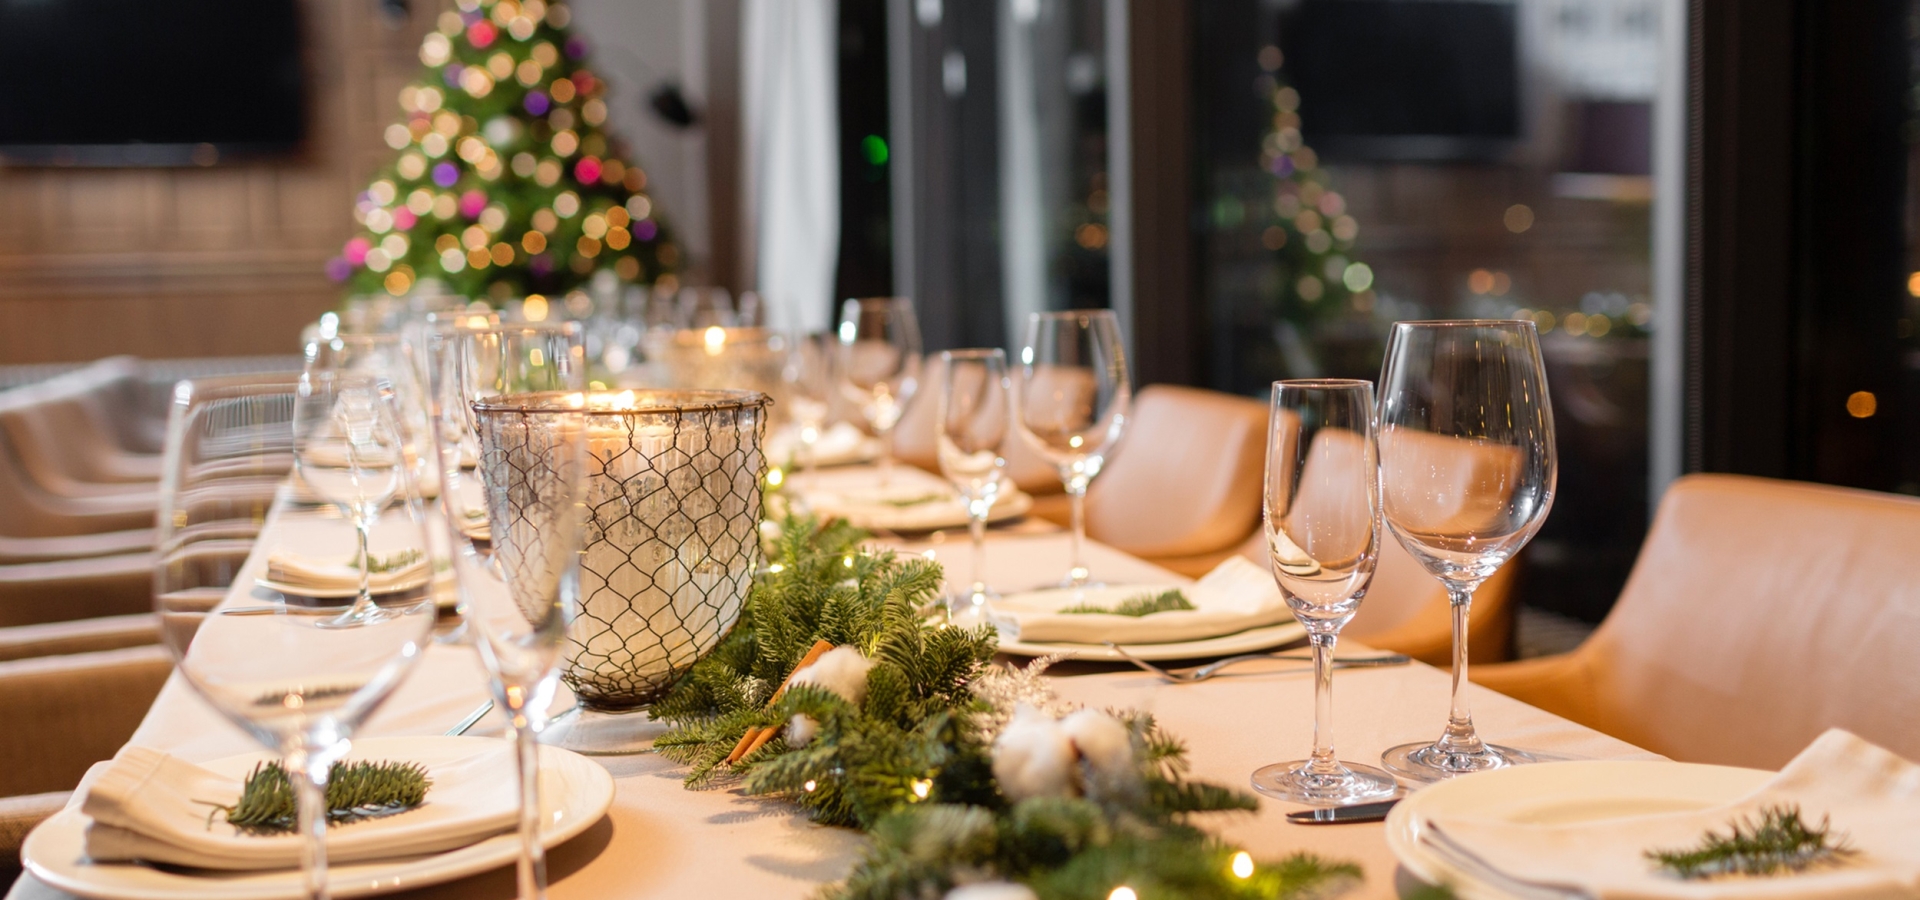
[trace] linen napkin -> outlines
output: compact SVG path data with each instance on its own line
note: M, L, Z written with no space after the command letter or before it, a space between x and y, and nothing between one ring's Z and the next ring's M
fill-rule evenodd
M815 466L836 466L872 459L878 453L878 442L848 422L838 422L822 430L814 445ZM797 429L792 427L779 430L768 438L766 458L780 464L792 463L797 466L803 463L805 450Z
M1040 642L1151 644L1195 640L1228 635L1290 619L1291 613L1270 573L1240 556L1232 556L1194 584L1179 587L1197 609L1168 611L1139 616L1098 613L1065 613L1060 610L1085 602L1084 593L1071 589L1051 589L1010 595L992 603L991 619L1004 635L1023 641ZM1168 589L1175 585L1129 587L1119 591L1105 591L1116 599Z
M210 803L230 804L238 797L244 780L216 773L154 749L128 745L94 779L80 808L91 820L86 829L86 856L97 862L140 860L209 869L256 870L298 867L301 857L297 835L247 835L215 815L209 823ZM516 776L510 747L492 741L477 744L473 755L428 766L432 785L422 806L404 812L332 827L328 836L328 858L341 862L414 856L462 847L513 828L517 813Z
M1843 730L1828 730L1755 793L1731 803L1706 810L1631 817L1588 823L1547 826L1451 817L1434 820L1445 834L1510 876L1580 885L1604 900L1718 900L1738 897L1762 900L1910 898L1920 894L1920 767ZM1647 850L1695 846L1708 828L1725 834L1733 819L1755 817L1764 807L1797 804L1804 820L1816 825L1822 817L1858 851L1836 866L1809 869L1803 873L1685 881L1663 873L1641 855Z
M266 577L272 581L292 587L331 592L350 592L358 590L361 571L357 555L343 558L318 558L279 548L269 553ZM424 553L412 562L396 569L369 573L369 586L372 593L392 593L412 589L427 583L431 575L431 562ZM385 558L375 551L375 561Z

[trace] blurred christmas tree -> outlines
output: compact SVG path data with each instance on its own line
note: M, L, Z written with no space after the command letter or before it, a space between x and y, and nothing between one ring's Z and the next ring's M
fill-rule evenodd
M1260 233L1263 246L1277 256L1281 273L1278 316L1302 328L1354 311L1370 313L1374 302L1372 269L1352 256L1359 227L1312 150L1302 140L1299 93L1270 74L1261 82L1271 104L1271 123L1261 147L1261 166L1276 178L1267 227ZM1279 68L1279 50L1270 46L1262 51L1261 66L1271 73Z
M404 119L386 128L385 139L399 154L357 198L354 215L364 228L328 266L329 274L359 293L407 294L420 279L440 279L453 294L495 302L537 294L557 297L583 288L596 271L609 270L624 283L651 283L676 271L680 254L646 193L647 177L639 167L626 162L603 129L608 112L605 83L584 66L585 43L569 33L570 11L566 4L541 0L458 0L423 40L419 54L427 70L398 96Z

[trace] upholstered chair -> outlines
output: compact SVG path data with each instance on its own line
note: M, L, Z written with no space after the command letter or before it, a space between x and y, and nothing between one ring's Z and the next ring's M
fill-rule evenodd
M940 473L937 437L937 394L946 369L937 354L930 354L924 363L917 393L893 433L895 455L898 460L936 474ZM1057 468L1024 442L1010 428L1001 452L1008 465L1006 476L1026 493L1037 498L1063 494L1064 489Z
M124 444L126 437L112 424L116 418L158 415L144 410L132 410L128 396L136 392L138 368L129 358L110 358L46 381L0 393L0 438L7 442L13 458L36 485L56 496L81 497L152 493L160 475L160 455L129 450Z
M1920 669L1914 655L1920 644L1920 499L1825 486L1727 475L1693 475L1669 487L1625 588L1610 614L1589 639L1569 654L1473 669L1472 680L1565 717L1682 761L1777 768L1829 727L1847 728L1908 758L1920 758Z

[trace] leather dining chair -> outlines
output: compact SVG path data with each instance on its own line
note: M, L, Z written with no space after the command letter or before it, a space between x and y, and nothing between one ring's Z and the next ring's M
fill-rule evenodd
M92 558L0 565L0 627L69 621L142 612L151 609L154 556L150 551Z
M1842 488L1730 475L1692 475L1674 482L1663 499L1630 577L1610 614L1583 644L1568 654L1473 669L1471 680L1562 716L1681 761L1778 768L1829 727L1843 727L1908 758L1920 758L1920 668L1913 659L1920 642L1920 570L1913 557L1920 544L1920 499Z
M943 380L945 367L937 354L927 357L922 368L917 393L893 431L895 459L935 474L941 473L938 456L937 420L938 392ZM1002 455L1007 463L1006 476L1024 492L1037 498L1058 495L1064 500L1064 487L1057 468L1024 442L1010 429L1002 445Z
M152 492L160 476L160 454L129 450L126 436L113 425L116 420L142 417L130 398L138 389L138 367L130 358L110 358L49 380L0 393L0 435L9 445L13 458L42 489L59 496L86 497Z

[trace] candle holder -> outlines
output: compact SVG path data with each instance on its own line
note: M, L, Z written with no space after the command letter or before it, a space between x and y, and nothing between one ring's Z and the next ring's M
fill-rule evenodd
M758 529L762 508L760 485L766 466L761 447L769 398L759 392L735 390L635 390L590 394L586 529L581 557L580 611L569 632L571 648L561 676L579 703L556 743L582 752L615 753L644 749L645 716L634 717L662 695L698 660L713 649L737 622L762 555Z

